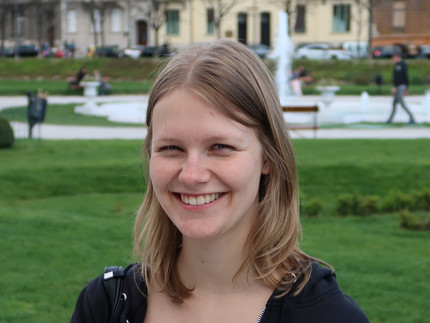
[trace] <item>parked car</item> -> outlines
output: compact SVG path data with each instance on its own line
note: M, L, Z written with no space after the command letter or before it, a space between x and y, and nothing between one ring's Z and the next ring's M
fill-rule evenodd
M118 46L114 45L110 45L106 46L101 46L96 48L96 56L103 57L118 57L119 55L119 51Z
M430 58L430 44L425 44L427 45L422 45L418 46L418 53L417 57L424 58Z
M375 58L381 58L379 59L386 58L392 58L392 57L396 51L394 46L390 45L385 45L387 46L377 46L373 48L372 53L372 57Z
M144 46L134 46L136 47L128 48L124 49L119 52L119 56L122 57L128 57L136 59L141 57L144 49Z
M374 48L373 49L372 54L373 58L392 58L395 52L396 53L400 54L402 57L407 58L412 58L417 56L417 51L416 47L412 45L398 44L394 44L392 45L378 46Z
M4 56L11 57L15 56L15 52L17 48L18 56L23 57L32 57L37 56L39 52L38 48L34 45L30 44L22 44L15 47L8 47L4 49L3 54Z
M300 59L332 59L345 60L352 59L352 54L348 51L341 49L332 48L329 44L321 43L317 43L313 44L309 44L304 46L300 48L296 51L295 58Z
M368 54L368 43L366 42L358 42L350 41L348 42L343 42L342 44L342 48L350 52L354 58L366 58Z
M252 44L247 46L262 59L263 59L267 57L270 53L271 52L271 48L269 46L262 44Z

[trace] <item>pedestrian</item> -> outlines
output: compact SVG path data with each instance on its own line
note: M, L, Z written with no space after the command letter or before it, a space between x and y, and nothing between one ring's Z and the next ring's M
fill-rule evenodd
M149 165L148 184L145 198L136 217L134 245L140 263L126 267L120 297L114 308L119 308L121 322L355 322L369 322L355 301L340 290L333 270L322 261L308 255L298 247L298 237L300 232L298 176L293 147L273 80L262 60L243 44L230 40L220 40L209 44L194 45L173 57L156 79L150 92L146 114L147 134L143 150ZM104 278L100 276L89 283L80 294L71 322L109 322L111 311L103 284Z
M394 87L392 89L393 97L392 110L390 116L386 122L387 123L391 123L394 117L397 108L397 104L400 104L401 106L409 116L409 124L414 124L415 122L414 118L411 112L406 105L404 96L407 92L409 84L407 67L406 63L402 58L401 54L395 53L393 56L393 60L395 64L393 72L393 83Z
M294 93L297 96L301 96L303 95L302 90L302 84L303 82L307 83L312 81L312 78L308 73L304 66L300 66L294 70L291 79L290 83Z

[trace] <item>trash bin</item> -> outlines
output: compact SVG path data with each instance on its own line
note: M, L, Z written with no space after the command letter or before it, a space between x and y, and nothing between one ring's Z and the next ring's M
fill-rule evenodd
M31 91L27 91L28 102L27 113L27 117L29 128L29 138L32 138L32 129L36 123L42 123L45 118L47 106L47 100L45 96L40 94L34 96Z

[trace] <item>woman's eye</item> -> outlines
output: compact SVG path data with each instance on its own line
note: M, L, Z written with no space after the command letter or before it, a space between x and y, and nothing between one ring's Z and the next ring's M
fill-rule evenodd
M167 145L169 146L164 146L159 149L160 153L162 151L169 152L173 152L178 151L181 149L177 146L173 145Z
M223 144L216 144L212 147L216 150L231 149L231 147L227 145Z

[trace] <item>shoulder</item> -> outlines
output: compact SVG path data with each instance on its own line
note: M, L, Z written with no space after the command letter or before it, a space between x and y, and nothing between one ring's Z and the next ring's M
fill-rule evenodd
M283 319L279 322L343 322L362 323L369 322L366 316L357 303L350 297L342 292L339 287L334 272L313 262L311 276L304 288L297 296L293 296L291 292L275 301L274 303L278 302L278 310L281 312L280 317Z
M108 322L110 314L109 307L109 303L104 287L103 277L102 275L92 280L87 284L80 293L78 297L73 315L70 322Z
M108 322L111 312L108 297L104 285L104 279L102 274L89 282L87 286L83 288L78 298L71 322L90 322L94 323L99 322ZM125 268L125 272L122 290L126 295L127 307L131 312L136 312L136 310L144 308L146 311L146 299L142 296L146 291L146 287L140 273L140 265L130 265Z
M304 315L306 321L317 320L320 322L368 322L367 318L356 302L350 297L342 292L338 285L335 273L330 269L324 268L313 262L311 276L305 287L300 294L293 298L292 304L299 315Z

